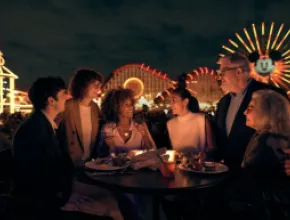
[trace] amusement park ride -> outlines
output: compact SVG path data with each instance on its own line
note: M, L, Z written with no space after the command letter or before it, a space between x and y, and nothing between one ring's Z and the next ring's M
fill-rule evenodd
M22 91L15 90L15 80L19 78L18 76L5 66L5 61L3 57L3 54L0 50L0 113L6 112L9 113L13 114L17 111L26 112L30 112L32 109L32 105L28 103L30 102L28 100L27 93Z
M285 29L283 24L276 27L274 21L268 26L263 22L261 25L251 24L251 30L243 29L243 34L235 33L235 38L230 38L227 43L222 46L223 53L218 54L221 58L230 54L238 52L243 54L248 57L251 63L251 76L257 80L265 83L269 83L286 90L290 95L290 50L288 38L290 33L290 29ZM136 108L146 105L149 107L157 107L168 106L168 98L173 90L182 81L178 80L173 80L166 74L146 65L133 63L125 65L118 68L107 78L102 88L102 97L104 96L107 91L121 87L133 89L137 103ZM187 89L198 99L201 109L215 106L218 101L223 95L225 91L221 90L218 83L219 75L218 71L205 67L200 67L195 69L190 73L184 73L182 76ZM16 111L29 112L33 109L28 99L27 93L15 90L15 81L19 77L5 66L5 61L0 50L0 113L5 112L13 113ZM100 104L102 98L95 101Z
M244 34L243 38L239 33L235 33L236 41L229 39L227 44L222 46L224 52L219 55L223 57L230 53L240 52L248 57L251 62L251 73L252 77L256 79L265 83L269 83L274 85L286 89L288 92L290 88L290 53L289 42L286 41L290 33L290 29L284 29L284 23L276 27L273 21L269 27L267 27L264 22L258 26L252 24L251 32L244 28L243 30Z

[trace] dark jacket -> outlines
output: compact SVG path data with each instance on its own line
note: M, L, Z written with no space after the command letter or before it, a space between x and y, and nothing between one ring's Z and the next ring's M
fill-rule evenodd
M283 164L286 154L281 150L289 148L289 138L281 135L272 133L266 131L257 133L254 134L246 150L242 164L242 168L239 173L239 174L231 186L227 188L226 192L224 195L230 198L230 204L251 204L252 206L257 208L263 204L265 199L277 204L278 206L282 204L289 206L290 202L289 191L289 177L287 177L283 171Z
M24 206L33 207L33 209L44 209L48 210L59 209L69 199L72 183L73 165L67 150L64 146L60 146L51 124L44 114L40 111L34 111L29 118L24 121L15 134L13 141L13 150L14 172L13 178L14 186L12 194L15 199Z
M214 126L218 152L217 159L220 160L224 160L225 163L230 169L235 170L240 168L243 157L247 146L251 138L255 131L253 129L246 126L246 118L244 112L252 98L252 94L257 90L268 89L274 90L283 95L287 98L287 95L285 91L267 84L262 83L255 80L252 80L249 85L244 98L243 102L242 102L234 120L230 134L228 137L226 130L226 118L228 109L230 104L231 98L230 94L225 95L218 104L215 120L215 126Z

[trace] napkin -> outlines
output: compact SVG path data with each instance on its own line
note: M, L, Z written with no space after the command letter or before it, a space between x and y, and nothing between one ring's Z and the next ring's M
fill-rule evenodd
M157 170L160 166L161 162L160 155L159 153L161 153L165 150L154 150L156 151L151 151L135 156L131 158L131 165L132 169L137 170L141 169L142 168L149 168L153 170Z

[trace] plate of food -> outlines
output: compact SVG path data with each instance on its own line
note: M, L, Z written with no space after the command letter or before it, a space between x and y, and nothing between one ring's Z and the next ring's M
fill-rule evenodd
M203 162L205 163L195 166L197 165L189 164L188 165L180 164L179 163L178 168L182 170L187 171L203 174L218 174L226 172L229 170L227 166L223 164L215 162Z
M112 155L106 158L98 158L88 162L85 165L86 168L94 170L103 171L115 171L122 170L130 166L130 160L127 155L128 154L120 154L116 156L112 156Z
M181 162L178 166L179 169L186 171L204 174L218 174L226 172L229 170L227 166L221 163L213 162L203 162L201 159L201 155L199 154L191 154L182 157Z

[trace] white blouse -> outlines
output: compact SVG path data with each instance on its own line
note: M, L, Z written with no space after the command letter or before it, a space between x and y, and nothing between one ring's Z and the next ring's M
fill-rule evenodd
M112 137L114 141L114 149L110 149L110 152L118 153L127 152L131 150L136 150L145 148L144 144L145 144L144 140L142 135L136 127L134 123L131 124L130 131L132 132L131 136L127 142L124 142L124 141L119 132L117 128L116 123L107 123L103 126L102 130L102 134L104 138L108 137Z
M167 122L167 127L171 144L174 150L179 151L193 152L194 151L203 151L205 147L206 142L205 121L205 115L201 113L191 113L191 112L183 116L178 116L172 119Z

